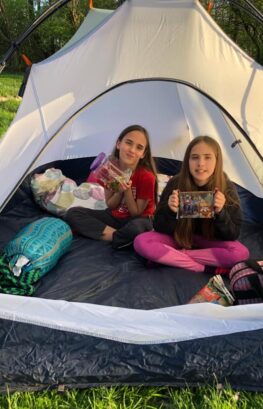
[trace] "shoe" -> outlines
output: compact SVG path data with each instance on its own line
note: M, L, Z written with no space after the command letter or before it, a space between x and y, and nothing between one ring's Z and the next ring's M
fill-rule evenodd
M229 268L220 267L212 266L205 266L204 272L209 274L218 275L225 275L229 274L230 270Z

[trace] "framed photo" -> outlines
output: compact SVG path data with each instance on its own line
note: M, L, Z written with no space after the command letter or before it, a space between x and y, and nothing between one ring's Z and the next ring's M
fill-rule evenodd
M214 191L190 191L188 192L179 192L179 205L178 218L214 218Z

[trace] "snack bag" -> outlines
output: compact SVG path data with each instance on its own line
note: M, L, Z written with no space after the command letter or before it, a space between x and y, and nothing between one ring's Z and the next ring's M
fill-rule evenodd
M118 159L112 156L106 157L105 153L100 153L93 162L90 167L92 173L92 177L101 185L107 189L117 192L120 190L122 183L127 183L131 177L132 171L131 169L127 169L123 171L119 168Z
M211 277L207 284L195 295L191 298L188 304L196 303L209 302L222 305L223 306L228 306L233 305L234 299L226 287L220 274L215 276Z
M187 192L179 192L179 205L178 218L214 218L214 205L213 207L214 199L214 191L189 191Z

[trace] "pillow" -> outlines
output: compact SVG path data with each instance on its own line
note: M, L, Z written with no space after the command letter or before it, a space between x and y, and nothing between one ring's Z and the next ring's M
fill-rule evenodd
M32 176L30 183L32 191L34 196L39 197L46 194L47 192L51 194L51 193L56 191L59 186L66 178L62 173L60 169L50 168L45 171L45 172L41 174L37 174L37 173Z
M92 209L102 210L106 208L106 205L104 189L102 186L97 183L89 183L85 182L78 186L73 192L74 198L74 202L69 206L72 207L80 206Z
M166 186L168 182L172 176L171 176L164 174L159 173L157 174L158 186L158 203L159 201L163 191Z
M62 215L70 208L79 206L94 209L106 209L106 205L104 191L103 187L96 183L82 183L81 185L77 186L76 182L71 179L65 177L59 169L50 168L43 173L45 174L36 174L31 177L31 187L35 201L45 210L56 215Z

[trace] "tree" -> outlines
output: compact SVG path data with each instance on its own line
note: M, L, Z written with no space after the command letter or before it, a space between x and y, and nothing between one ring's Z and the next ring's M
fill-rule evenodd
M7 51L14 41L24 29L28 26L31 19L29 15L29 9L27 0L0 0L0 53L3 54ZM12 67L18 66L18 57L19 56L15 55L12 62Z
M32 33L23 43L19 48L19 53L16 53L8 63L9 70L24 70L24 63L19 57L19 54L25 53L33 63L43 60L51 55L63 46L72 36L80 25L89 10L89 0L71 0L66 6L62 7L58 10ZM17 38L49 7L57 2L57 0L0 0L0 55L3 55ZM94 0L94 7L100 8L113 9L117 8L123 1L111 0Z
M263 66L263 23L251 15L249 11L250 11L256 14L245 0L225 1L227 0L216 0L212 1L206 0L200 0L201 4L207 9L212 3L211 15L218 24L234 42L235 42L248 54ZM253 0L253 4L263 16L263 5L262 0Z
M71 0L67 5L61 8L36 29L22 45L8 64L8 70L24 70L24 64L19 56L23 51L34 63L44 59L51 55L63 46L73 35L81 23L88 12L89 0ZM200 3L207 9L209 4L213 4L211 15L226 33L244 50L253 58L263 65L263 26L254 18L243 10L248 7L245 0L200 0ZM12 44L50 5L54 4L58 0L0 0L0 56L4 54ZM98 8L113 9L117 8L125 0L93 0L94 6ZM262 0L253 0L253 4L263 13L263 5Z

